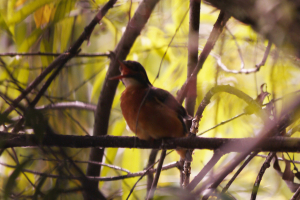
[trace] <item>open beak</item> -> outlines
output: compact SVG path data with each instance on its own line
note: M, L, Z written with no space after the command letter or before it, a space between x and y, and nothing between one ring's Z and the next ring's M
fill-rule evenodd
M120 76L115 76L108 79L110 80L119 80L126 77L126 75L118 75Z
M120 65L120 68L119 69L121 73L125 73L124 72L129 70L127 66L122 62L118 60L117 60ZM128 77L129 76L125 74L121 74L123 75L115 76L108 79L111 80L119 80L123 78Z

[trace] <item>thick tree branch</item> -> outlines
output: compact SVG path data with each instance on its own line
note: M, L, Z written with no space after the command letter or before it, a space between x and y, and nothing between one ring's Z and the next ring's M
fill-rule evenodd
M0 53L0 57L4 57L6 56L10 57L23 56L54 56L56 57L61 55L64 53L58 53L42 52L24 53L17 53L11 52L9 53ZM108 57L111 55L108 53L81 53L79 54L78 54L74 57Z
M141 140L135 137L115 136L84 136L62 135L45 135L41 143L38 143L38 140L34 134L16 134L0 131L0 138L2 148L19 147L38 147L38 145L77 148L101 147L120 148L128 148L151 149L160 149L162 144L162 140L155 140L152 142ZM242 152L245 150L241 147L255 144L257 142L257 138L230 139L226 138L220 138L189 137L185 138L164 138L164 149L188 148L203 149L215 150L219 148L223 145L229 146L223 153L236 152ZM264 139L262 144L253 149L253 151L258 150L262 151L293 152L298 152L300 148L300 138L271 137L273 138Z

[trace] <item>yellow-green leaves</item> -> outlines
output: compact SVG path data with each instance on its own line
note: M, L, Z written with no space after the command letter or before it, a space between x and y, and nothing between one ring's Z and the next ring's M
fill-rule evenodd
M19 10L15 12L11 15L8 20L8 24L11 25L19 23L23 20L29 15L36 11L43 6L52 2L54 1L52 0L34 0L36 1L32 1L26 4Z
M37 28L38 28L46 24L50 21L51 14L54 10L54 8L53 4L48 4L40 8L36 11L35 10L34 16L34 20Z

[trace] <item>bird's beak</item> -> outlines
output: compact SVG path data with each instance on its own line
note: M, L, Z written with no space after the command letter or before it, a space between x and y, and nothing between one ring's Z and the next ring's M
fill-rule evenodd
M115 76L108 79L110 80L119 80L126 77L126 75L118 75L120 76Z
M119 80L128 76L127 74L126 76L126 71L129 71L128 67L122 62L118 60L117 60L120 65L120 69L119 67L121 74L122 72L122 75L116 76L109 78L109 80Z

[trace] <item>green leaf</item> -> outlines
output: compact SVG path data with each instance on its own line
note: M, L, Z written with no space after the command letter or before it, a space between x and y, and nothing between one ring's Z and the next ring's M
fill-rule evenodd
M50 34L54 32L51 30L54 30L50 28L49 27L51 33L49 34L49 37L43 37L40 44L40 51L43 52L53 52L53 44L54 46L53 39L54 41L53 37L53 35L54 34ZM41 61L43 66L47 66L51 63L53 62L54 58L54 56L44 56L46 57L41 57Z
M18 49L19 52L27 52L31 46L35 43L43 32L43 30L39 29L37 29L33 31L30 36L25 39L21 44Z
M70 13L70 11L72 11L75 5L76 1L72 0L64 1L65 0L61 1L60 1L57 7L53 18L53 22L55 23L61 20L66 18L66 14Z
M6 22L1 13L0 14L0 28L4 30L4 32L5 30L7 34L12 37L13 35L8 26Z
M55 30L55 34L54 41L60 44L60 52L65 52L63 51L67 50L68 46L71 36L73 28L73 26L74 18L67 18L63 20L58 24L57 23Z

